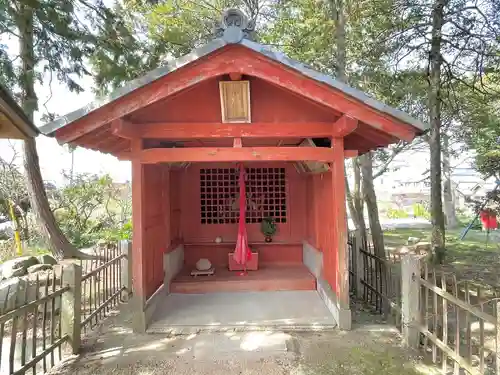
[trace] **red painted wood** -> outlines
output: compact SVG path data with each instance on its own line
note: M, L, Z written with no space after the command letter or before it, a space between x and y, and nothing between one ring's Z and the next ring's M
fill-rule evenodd
M221 123L221 113L219 87L220 76L206 81L201 82L192 89L184 91L175 96L166 98L145 108L140 109L129 116L128 120L133 124L156 123ZM252 77L244 77L250 81L251 89L251 101L252 123L308 123L317 122L333 124L341 114L317 103L260 79ZM193 110L193 103L196 103L196 110Z
M106 124L159 101L164 98L175 95L204 81L229 73L240 73L260 78L302 96L307 96L314 101L332 109L337 113L344 113L386 133L393 134L402 139L409 141L415 137L416 129L372 108L330 87L303 76L297 71L271 60L264 56L240 46L233 45L226 47L147 85L99 109L76 121L70 126L57 130L56 136L60 141L69 142ZM219 112L215 121L221 121ZM253 117L254 122L259 120ZM256 112L252 109L252 115Z
M213 244L217 236L222 237L223 241L235 244L237 232L237 224L213 224L205 225L201 224L200 199L200 182L199 177L201 168L235 168L235 163L200 163L193 164L185 170L178 172L179 179L181 208L180 218L182 238L185 243L204 243ZM287 186L287 223L278 223L278 231L274 238L275 242L301 243L305 235L305 213L307 205L305 190L305 175L298 174L292 163L278 163L264 162L260 163L244 163L247 168L257 167L262 168L268 168L285 167ZM264 238L260 229L260 224L247 224L249 243L263 242Z
M242 148L242 142L241 138L234 138L233 145L233 147L238 148Z
M172 242L182 243L182 233L181 229L182 227L181 223L182 207L181 195L182 185L182 174L186 172L183 170L170 170L170 219L170 230L171 234Z
M333 127L333 131L330 135L330 136L335 137L344 137L353 132L358 126L358 120L351 117L347 115L343 115L336 121Z
M145 166L137 161L132 161L132 223L133 231L132 252L133 264L132 262L133 276L133 284L134 294L144 305L147 297L146 295L145 276L144 270L146 266L144 261L145 237L145 231L143 207L143 203L145 195L144 174ZM140 151L142 146L140 141L134 141L132 145L134 151Z
M124 138L142 138L181 139L239 138L313 138L331 137L332 133L341 134L345 131L344 128L331 123L321 122L285 122L281 123L263 122L253 122L249 124L233 124L212 122L202 123L198 122L194 123L182 123L159 122L157 123L142 123L122 125L113 129L114 134L118 135Z
M252 252L251 258L243 265L236 262L234 258L235 254L234 252L230 252L227 254L228 260L227 258L228 266L229 270L232 271L257 271L259 267L259 253L257 252Z
M242 79L242 74L240 73L229 73L229 76L232 81L238 81Z
M249 271L246 276L239 276L240 272L231 272L224 268L217 268L215 275L205 277L201 276L194 278L190 275L191 269L186 268L172 281L170 289L172 293L186 293L190 294L199 293L250 291L274 291L297 290L316 290L316 279L307 269L304 265L296 265L279 267L263 265L258 271Z
M111 154L123 152L124 150L128 150L130 149L131 141L127 139L118 139L115 143L109 146L106 150Z
M279 265L302 264L302 244L260 244L250 243L251 250L259 253L259 265ZM209 259L214 266L226 268L228 265L228 253L234 252L235 242L220 244L211 243L203 244L186 244L184 252L184 262L186 266L191 268L195 267L197 261L202 258Z
M75 140L73 144L84 147L90 147L95 146L98 142L110 137L111 126L106 125L97 129L93 132L84 135Z
M251 161L321 161L325 162L333 160L333 153L330 148L316 147L256 147L228 148L204 147L194 148L171 148L165 149L157 148L144 150L131 157L136 158L142 163L161 163L184 162L228 162Z
M306 239L312 246L317 247L316 230L316 224L317 220L316 215L316 197L314 193L314 182L313 175L308 174L305 176L306 180L306 190L305 194L306 198L306 205L305 209L306 219Z
M242 161L304 161L309 160L322 161L326 162L329 154L328 149L323 147L311 148L313 150L320 150L311 152L299 151L298 155L293 150L302 150L306 147L248 147L242 151L237 151L233 155L228 147L190 147L182 149L177 148L169 149L165 149L157 148L143 151L138 155L126 150L129 143L124 141L115 145L119 147L114 154L119 160L126 160L139 159L143 164L194 162L218 162L231 161L235 162ZM355 157L359 154L358 150L344 150L344 156L346 159ZM278 155L275 155L274 149L278 151ZM195 153L190 153L191 149Z
M169 187L169 172L168 167L161 165L146 165L144 169L145 183L147 187L143 211L145 225L144 232L144 238L145 248L143 248L143 255L145 266L143 272L145 273L147 297L151 296L162 283L164 279L163 256L168 250L171 244L169 218L170 207L169 198L170 194Z
M336 249L335 254L329 254L325 262L325 266L330 265L332 268L337 267L336 280L330 279L329 281L331 285L336 285L337 296L341 307L348 309L349 307L348 267L347 246L347 220L346 207L345 180L344 157L344 147L342 138L332 138L332 148L334 152L335 159L332 165L332 171L331 175L332 181L332 192L333 196L332 203L332 214L335 219L333 225L330 229L331 237L331 242Z
M396 136L401 139L410 142L414 139L417 131L409 125L367 106L367 105L354 99L349 97L345 94L330 87L309 79L305 79L299 72L291 69L285 68L280 64L270 60L263 56L248 56L248 52L246 57L240 59L241 67L241 71L275 84L284 86L288 89L302 95L306 93L312 99L335 110L365 123L377 129Z

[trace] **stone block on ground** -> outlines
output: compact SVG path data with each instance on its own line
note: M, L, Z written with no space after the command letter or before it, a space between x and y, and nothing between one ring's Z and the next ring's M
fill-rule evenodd
M52 255L48 254L45 254L37 256L37 258L40 264L53 265L57 265L58 262L57 261Z
M24 278L14 277L0 283L0 312L5 313L23 304L38 300L38 289L35 284L29 282Z
M44 287L48 285L50 290L52 288L54 277L52 268L45 270L40 270L36 272L28 274L23 277L32 284L36 284L40 287ZM61 280L60 275L56 274L55 283L56 286L61 285Z
M43 271L52 270L52 266L48 264L38 264L28 267L27 271L31 274L36 273L40 271Z
M5 262L1 265L1 273L3 278L6 279L12 277L21 276L27 273L28 267L38 264L38 259L33 256L25 256L9 260Z

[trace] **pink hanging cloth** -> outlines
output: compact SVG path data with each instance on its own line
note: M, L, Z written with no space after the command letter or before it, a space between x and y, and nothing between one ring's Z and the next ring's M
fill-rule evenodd
M236 246L233 257L236 263L243 265L246 271L246 265L249 260L251 260L251 251L248 245L248 241L246 227L246 200L245 177L245 170L242 164L239 164L239 211L240 213L239 218L238 235L237 239Z

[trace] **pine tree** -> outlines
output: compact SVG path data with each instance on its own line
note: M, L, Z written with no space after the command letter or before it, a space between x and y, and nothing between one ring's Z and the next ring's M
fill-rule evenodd
M15 56L0 48L0 81L17 93L22 107L29 119L33 122L38 106L38 99L35 89L35 82L44 83L45 74L65 83L69 89L78 92L83 90L75 79L90 73L88 66L88 58L98 55L117 59L125 49L137 47L135 40L130 34L119 16L119 8L107 8L102 0L0 0L0 37L18 41L19 47L19 55ZM27 139L23 145L24 165L31 204L42 232L56 257L61 258L83 256L66 238L59 228L49 205L40 170L35 139Z

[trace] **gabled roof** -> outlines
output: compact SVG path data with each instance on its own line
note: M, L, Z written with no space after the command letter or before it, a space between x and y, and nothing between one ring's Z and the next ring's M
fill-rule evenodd
M38 129L28 118L20 106L16 103L7 89L0 85L0 138L21 139L26 139L32 137L36 137L39 133Z
M237 41L232 40L226 36L214 40L184 56L170 62L166 65L158 68L141 77L130 82L106 96L100 97L85 106L41 127L40 131L46 135L53 135L58 130L96 110L130 93L172 73L181 68L230 44L237 44L256 52L268 58L286 66L313 80L327 85L343 93L347 96L359 101L379 112L383 113L415 128L417 134L421 134L428 129L427 125L403 112L374 99L361 91L343 83L327 75L321 73L295 60L289 58L282 53L275 51L264 45L243 38Z

